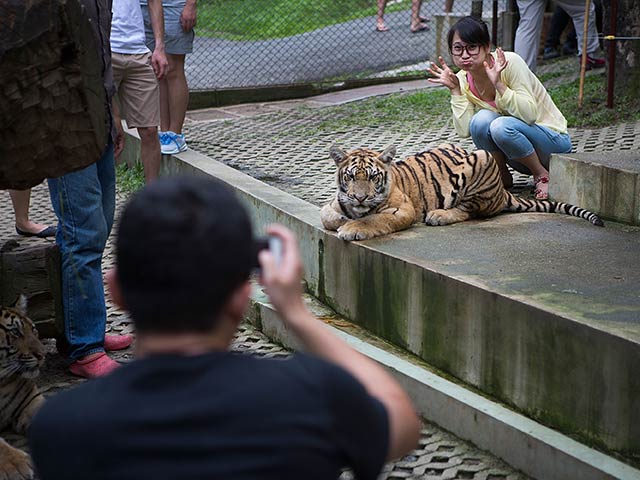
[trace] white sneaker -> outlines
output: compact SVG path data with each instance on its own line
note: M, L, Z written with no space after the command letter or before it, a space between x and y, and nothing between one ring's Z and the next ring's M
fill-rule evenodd
M188 148L183 134L177 134L171 131L159 133L159 138L161 146L161 154L176 154L187 150Z

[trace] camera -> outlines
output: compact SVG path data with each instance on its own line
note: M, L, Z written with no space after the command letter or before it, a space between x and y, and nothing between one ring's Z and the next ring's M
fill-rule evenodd
M280 265L282 258L282 254L283 248L282 241L279 237L273 236L269 236L265 237L257 237L254 243L255 247L254 264L254 268L259 271L260 265L258 258L259 253L264 250L269 250L274 257L276 265Z

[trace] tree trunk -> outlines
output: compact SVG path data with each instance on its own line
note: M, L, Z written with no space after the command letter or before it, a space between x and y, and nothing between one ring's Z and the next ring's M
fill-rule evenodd
M615 51L615 73L614 77L615 87L615 96L626 96L630 98L636 98L640 89L640 39L637 39L640 35L640 2L636 0L614 0L603 2L603 29L606 35L614 35L618 37L637 37L633 39L624 39L604 42L605 51L611 62L609 44L612 43ZM615 16L616 30L612 31L611 27L612 13L612 5L613 1L617 1L617 12Z
M24 189L38 184L45 178L55 177L86 166L96 161L104 149L108 138L101 58L91 25L79 0L0 0L0 189Z

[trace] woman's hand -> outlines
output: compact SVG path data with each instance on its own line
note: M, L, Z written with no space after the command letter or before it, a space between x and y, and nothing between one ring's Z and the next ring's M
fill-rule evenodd
M498 85L501 81L501 74L503 70L507 67L508 63L505 57L504 51L499 47L496 49L497 59L493 59L493 57L490 57L491 65L486 61L483 64L487 75L492 84L496 87L496 90L498 90Z
M452 95L461 95L460 85L459 80L455 74L445 62L442 56L438 57L441 66L436 65L433 61L430 66L429 71L434 77L428 79L429 82L442 85L450 89Z

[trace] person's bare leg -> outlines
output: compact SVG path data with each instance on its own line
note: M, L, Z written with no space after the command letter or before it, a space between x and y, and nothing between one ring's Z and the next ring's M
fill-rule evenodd
M420 12L422 0L412 0L411 15L411 26L410 24L411 31L417 31L425 29L429 27L421 20Z
M141 161L143 165L145 180L147 184L158 178L159 174L161 158L161 152L157 129L157 127L139 127L137 128L141 141Z
M165 132L170 129L170 122L169 99L169 89L166 75L162 80L159 80L160 111L161 122L160 127L160 131ZM169 69L171 65L169 62Z
M387 1L388 0L377 0L377 8L378 6L377 14L376 29L379 31L387 31L388 29L384 21L384 13Z
M536 189L535 194L536 198L543 200L548 198L548 179L549 173L545 167L542 164L535 150L533 153L525 157L515 160L527 167L531 172L534 178L536 185Z
M166 78L168 87L169 123L169 130L177 134L181 134L186 112L188 106L189 94L187 82L184 70L185 55L166 54L169 64L169 71Z
M9 190L10 197L12 202L15 216L15 224L18 229L26 233L36 234L45 230L49 226L33 222L29 219L30 199L31 189L25 190Z
M501 150L490 152L492 156L498 165L503 185L507 190L513 186L513 179L512 175L507 166L506 158Z

